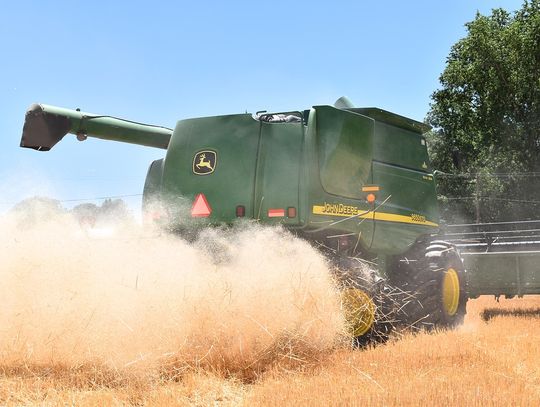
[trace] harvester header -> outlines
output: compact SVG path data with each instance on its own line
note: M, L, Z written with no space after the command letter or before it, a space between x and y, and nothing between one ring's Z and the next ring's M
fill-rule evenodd
M165 127L149 125L105 115L97 115L69 109L42 104L32 104L27 112L20 146L34 149L40 151L48 151L68 133L75 134L80 141L85 140L87 136L108 140L117 141L165 149L167 148L173 131Z

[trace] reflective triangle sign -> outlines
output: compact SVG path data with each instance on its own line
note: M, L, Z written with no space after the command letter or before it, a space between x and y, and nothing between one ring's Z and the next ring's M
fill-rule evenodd
M192 217L207 217L211 215L212 210L204 194L200 193L195 197L191 212Z

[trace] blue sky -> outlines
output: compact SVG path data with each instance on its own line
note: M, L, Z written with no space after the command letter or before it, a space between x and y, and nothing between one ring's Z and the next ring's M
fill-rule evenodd
M0 186L0 213L25 197L43 195L66 201L63 205L70 207L86 198L140 194L149 163L164 156L163 150L92 139L80 143L69 135L48 153L18 148L26 109L34 101L172 127L183 118L263 110L274 111L302 109L318 104L332 104L339 96L346 95L358 106L376 106L422 121L429 109L430 95L437 87L450 47L465 34L464 24L473 19L477 10L486 15L499 6L513 12L521 6L522 0L388 1L371 2L355 1L265 2L101 1L2 1L0 16ZM135 211L140 206L140 196L124 198Z

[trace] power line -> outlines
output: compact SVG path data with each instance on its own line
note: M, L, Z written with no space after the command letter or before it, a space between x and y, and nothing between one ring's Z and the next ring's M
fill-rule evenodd
M77 198L58 200L59 199L49 198L50 199L51 199L61 203L68 202L76 202L93 201L111 199L118 199L122 198L142 196L142 194L124 194L126 195L104 196L100 197L82 198ZM25 199L33 199L31 198L25 198L18 202L0 202L0 205L15 205Z
M510 199L504 198L488 197L484 196L478 197L472 196L468 196L466 197L443 197L443 200L474 200L478 199L483 200L489 200L506 202L523 203L540 204L540 201L534 200L526 200Z
M59 200L59 202L75 202L84 201L99 200L112 199L116 199L128 197L142 196L142 194L128 194L126 195L106 196L105 197L85 198L71 199Z
M501 173L456 173L458 174L451 173L447 173L437 170L432 174L437 177L445 177L466 178L489 177L503 178L522 177L540 177L540 172L523 172Z
M534 200L521 200L513 199L501 198L497 198L481 197L481 199L484 199L498 201L508 202L525 203L540 204L540 201Z

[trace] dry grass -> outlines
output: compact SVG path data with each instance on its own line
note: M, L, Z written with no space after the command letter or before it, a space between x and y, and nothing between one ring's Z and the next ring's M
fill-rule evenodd
M523 309L540 309L540 296L495 302L490 296L469 302L467 320L463 327L455 331L407 336L397 341L366 350L335 349L317 363L287 371L276 365L253 384L202 368L175 378L152 376L109 370L104 366L86 365L77 367L51 366L1 367L0 372L0 403L10 405L161 405L292 405L371 405L392 406L430 404L428 405L531 406L540 404L540 328L538 312L534 315L520 315ZM516 311L516 315L497 316L486 322L481 318L485 309Z
M336 351L330 360L308 374L275 375L258 384L249 395L249 404L290 405L423 405L476 405L480 406L501 405L526 406L540 405L540 296L497 302L489 296L468 303L468 316L464 326L455 331L430 334L411 335L389 344L365 351ZM480 314L486 309L516 311L515 315L498 316L485 323ZM520 310L526 308L535 309L537 314L522 316Z
M373 349L353 350L346 346L338 297L323 260L309 246L275 230L253 229L237 233L211 231L195 244L123 231L122 238L88 239L66 218L35 227L19 229L12 219L3 219L0 229L0 247L2 251L0 327L0 405L361 405L540 405L540 296L495 302L491 297L470 301L465 325L456 331L409 335Z

